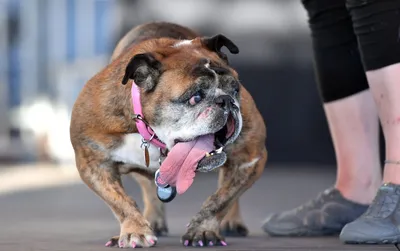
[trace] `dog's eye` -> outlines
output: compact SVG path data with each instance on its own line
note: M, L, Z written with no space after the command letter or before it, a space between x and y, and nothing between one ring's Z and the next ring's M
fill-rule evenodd
M235 88L237 89L234 89L233 96L236 97L238 96L239 92L239 88Z
M190 97L189 104L193 106L199 103L202 99L202 94L199 92L195 93L191 98Z

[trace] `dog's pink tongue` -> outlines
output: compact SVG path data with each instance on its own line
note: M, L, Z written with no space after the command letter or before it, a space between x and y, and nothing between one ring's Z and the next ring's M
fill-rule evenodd
M178 195L184 193L191 185L195 176L195 171L199 162L206 154L214 149L214 137L211 133L210 135L201 136L192 141L178 143L172 148L167 157L162 164L159 171L160 176L158 182L161 184L168 184L176 187Z

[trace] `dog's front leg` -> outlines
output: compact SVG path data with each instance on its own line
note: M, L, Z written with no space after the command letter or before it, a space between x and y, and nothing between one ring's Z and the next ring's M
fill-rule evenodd
M143 216L149 221L152 228L156 236L164 236L168 234L168 228L166 220L165 204L158 199L157 194L157 188L155 184L153 179L149 179L143 175L135 173L131 173L131 176L133 176L139 184L141 188L144 205Z
M220 230L222 235L225 236L230 237L228 236L237 237L243 237L247 236L249 232L247 227L242 218L241 213L239 201L239 198L238 198L234 200L234 201L227 212L220 225Z
M157 238L154 234L149 223L140 212L135 201L129 196L125 192L122 186L121 178L119 172L114 168L112 164L106 161L99 161L93 158L94 154L89 158L77 158L77 164L80 175L83 181L98 195L107 203L120 223L120 235L112 238L107 242L106 246L112 246L117 245L120 247L146 247L153 246L157 243Z
M247 189L253 185L255 181L259 178L263 171L267 160L267 150L264 148L261 154L255 154L245 159L247 160L236 166L229 165L224 167L225 175L231 178L225 180L214 194L207 199L203 204L200 210L192 219L188 226L187 232L182 237L181 242L186 246L191 245L195 246L226 245L224 238L220 235L219 228L220 224L230 207L240 195L244 193Z

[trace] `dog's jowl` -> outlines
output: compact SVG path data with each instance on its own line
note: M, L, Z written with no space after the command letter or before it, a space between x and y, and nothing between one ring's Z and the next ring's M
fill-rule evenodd
M114 51L110 63L86 83L74 105L70 128L71 141L75 152L77 168L83 181L92 190L109 206L120 223L120 233L107 242L106 246L135 247L148 247L157 244L157 236L169 233L163 203L157 198L154 174L160 167L161 178L173 182L179 194L187 190L191 183L179 170L185 168L197 172L205 172L219 168L219 181L218 188L194 215L181 239L182 244L199 246L226 245L224 237L228 235L246 236L248 232L240 213L238 199L261 175L267 160L266 139L266 127L252 97L239 80L238 74L229 64L228 55L222 52L222 46L227 49L228 54L238 54L240 49L225 35L202 36L187 28L179 25L159 22L145 24L134 28L121 39ZM120 179L125 173L133 176L142 188L145 207L143 213L139 210L134 199L126 194ZM188 157L180 159L183 154Z

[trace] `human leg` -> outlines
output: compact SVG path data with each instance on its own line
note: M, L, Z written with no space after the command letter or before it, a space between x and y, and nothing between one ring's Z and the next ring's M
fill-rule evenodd
M382 179L381 176L379 152L379 125L375 105L370 91L367 90L340 100L324 104L324 108L328 121L336 156L337 168L337 174L335 186L345 198L358 203L365 204L370 204L375 196L377 190L381 184Z
M347 0L348 8L353 20L355 32L358 38L364 66L372 94L376 103L385 139L386 159L388 163L385 166L383 184L378 191L374 200L365 213L352 223L346 225L343 229L340 236L341 240L347 243L400 243L400 169L400 134L400 39L399 35L400 17L400 0L362 0Z
M303 2L308 13L313 45L316 76L335 150L337 162L337 180L334 189L327 190L315 199L293 210L270 216L263 225L263 230L271 235L322 235L338 233L346 223L351 222L366 210L367 206L372 200L381 182L378 142L378 119L373 99L368 89L368 85L358 49L357 40L354 34L350 17L347 11L344 0L331 0L327 1L307 0Z
M373 95L377 105L385 139L385 144L386 152L385 156L386 162L385 164L383 182L386 183L392 183L400 185L400 97L400 62L377 70L368 71L367 74Z

